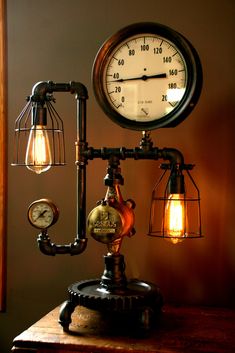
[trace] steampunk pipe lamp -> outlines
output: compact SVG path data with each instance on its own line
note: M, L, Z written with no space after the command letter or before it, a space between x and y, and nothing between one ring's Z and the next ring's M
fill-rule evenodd
M86 103L88 96L86 87L81 82L56 83L49 81L38 82L34 87L26 105L15 124L15 144L13 165L21 165L38 174L48 171L51 167L65 165L64 129L62 120L53 105L54 99L53 94L59 92L75 94L77 105L77 139L75 143L76 150L77 186L77 233L73 243L62 245L52 243L47 230L57 221L59 214L57 207L51 200L43 198L32 202L28 210L28 219L33 226L39 229L38 244L41 251L47 255L66 254L77 255L86 250L88 235L107 246L107 253L104 257L105 267L100 279L86 280L72 284L69 288L69 298L61 307L59 322L65 330L69 330L72 313L77 305L107 313L124 316L127 322L131 322L134 329L148 330L153 320L161 310L163 302L159 288L155 284L140 280L126 278L124 257L120 251L123 238L134 234L134 212L135 202L129 199L124 202L120 187L124 184L119 162L129 159L137 160L141 159L164 162L160 167L165 171L153 190L150 214L149 235L166 238L174 244L179 243L186 239L201 237L200 194L190 172L194 165L184 163L182 152L172 148L159 148L154 146L150 136L150 130L160 128L175 127L188 116L196 104L200 94L202 83L202 72L199 58L194 48L182 35L167 27L154 23L138 23L124 28L106 41L97 54L93 69L93 85L96 98L106 115L122 127L142 131L142 136L138 147L130 149L124 147L102 148L94 148L88 145L86 134ZM103 181L107 187L106 195L98 202L97 206L86 215L86 169L89 161L96 159L107 160L107 173Z

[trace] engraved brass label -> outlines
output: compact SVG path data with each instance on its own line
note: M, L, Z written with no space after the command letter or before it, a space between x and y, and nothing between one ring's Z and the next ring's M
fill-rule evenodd
M95 222L93 231L96 233L103 233L101 232L110 233L115 233L117 228L117 224L114 220L114 216L107 211L101 211L100 213L99 211L100 219Z

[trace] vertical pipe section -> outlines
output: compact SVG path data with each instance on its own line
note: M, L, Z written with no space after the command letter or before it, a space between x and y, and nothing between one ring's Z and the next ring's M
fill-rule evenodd
M86 233L85 235L86 229L86 165L87 161L82 156L80 152L86 145L86 102L85 98L80 98L76 95L77 103L77 140L76 144L77 151L77 158L76 162L77 166L77 239L86 239Z

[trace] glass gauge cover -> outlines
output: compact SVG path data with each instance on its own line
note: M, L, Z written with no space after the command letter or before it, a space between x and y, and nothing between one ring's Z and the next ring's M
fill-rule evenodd
M57 220L59 215L59 213L58 209L51 200L47 199L41 199L36 201L35 201L29 206L28 211L28 219L31 225L32 225L37 228L42 229L46 229L53 225Z
M110 118L123 127L139 130L149 130L162 127L170 127L175 126L187 117L195 105L200 95L202 83L202 72L199 58L193 46L180 34L165 26L154 23L139 23L124 28L108 39L99 50L94 63L92 76L94 92L98 102L103 110Z

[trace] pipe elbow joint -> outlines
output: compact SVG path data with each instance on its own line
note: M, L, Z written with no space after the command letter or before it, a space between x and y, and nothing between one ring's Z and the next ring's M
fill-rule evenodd
M40 234L37 240L39 249L43 254L51 256L55 256L56 254L56 245L52 243L51 242L49 236L47 235Z
M74 244L73 242L70 246L70 252L71 256L80 254L85 251L87 244L87 238L79 239L81 238L76 238Z
M47 93L52 93L51 89L50 88L50 81L40 81L35 84L32 89L32 95L33 99L37 101L37 100L41 101L45 100L45 98Z
M86 86L81 83L82 82L77 82L71 81L70 84L70 91L73 95L75 92L77 100L78 99L84 99L84 100L88 99L88 92Z
M184 159L183 155L179 150L172 148L164 148L162 151L162 157L164 160L168 160L174 165L183 165L184 163Z

